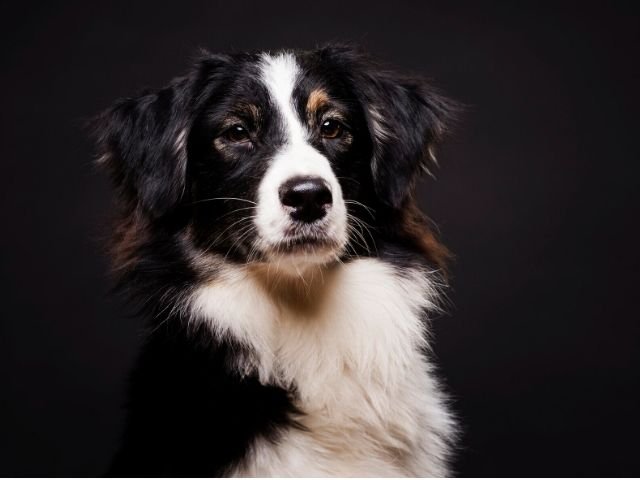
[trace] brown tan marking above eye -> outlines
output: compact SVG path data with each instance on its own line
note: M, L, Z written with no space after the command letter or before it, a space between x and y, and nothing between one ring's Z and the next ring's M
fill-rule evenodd
M259 107L254 104L246 104L242 107L246 115L250 117L255 125L259 123L260 115L260 111Z
M317 118L319 111L325 107L329 102L329 97L327 93L322 89L314 89L309 95L306 107L307 115L310 120Z
M236 104L229 112L227 117L222 123L223 128L227 128L232 126L235 124L243 124L245 123L249 126L258 126L260 122L261 114L259 107L253 104L245 103Z

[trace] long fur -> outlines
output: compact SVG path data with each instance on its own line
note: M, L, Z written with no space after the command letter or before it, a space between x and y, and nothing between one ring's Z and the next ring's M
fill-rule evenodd
M332 46L312 51L222 55L202 54L188 73L164 88L120 101L97 118L94 127L101 165L109 171L116 189L117 215L112 244L112 259L119 288L138 308L149 324L146 341L130 383L126 429L110 474L130 476L446 476L456 430L429 356L429 316L436 311L446 279L447 250L439 243L413 199L416 180L435 166L434 150L456 108L422 80L392 74L352 48ZM320 179L332 198L317 221L304 223L292 219L291 208L282 203L282 188L296 179Z

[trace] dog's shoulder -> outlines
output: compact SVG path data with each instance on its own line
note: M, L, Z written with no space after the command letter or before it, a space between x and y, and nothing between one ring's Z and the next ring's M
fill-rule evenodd
M276 439L282 428L293 425L292 415L296 412L289 393L277 386L261 384L254 376L244 376L232 367L233 361L247 349L231 339L217 339L200 327L186 324L182 318L174 317L149 332L129 381L129 393L126 407L127 421L120 448L110 468L109 476L223 476L243 457L256 436L268 439Z

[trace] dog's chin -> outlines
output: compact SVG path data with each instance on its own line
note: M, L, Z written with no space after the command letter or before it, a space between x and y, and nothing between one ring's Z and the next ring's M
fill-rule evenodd
M261 249L265 258L272 268L294 275L299 275L312 267L321 267L338 261L344 249L344 243L338 240L325 235L295 235L291 236L284 236L279 241L267 244Z

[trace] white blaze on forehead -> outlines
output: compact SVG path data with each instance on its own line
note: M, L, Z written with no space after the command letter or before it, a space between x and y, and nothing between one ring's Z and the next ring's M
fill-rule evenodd
M262 79L270 94L281 116L287 131L287 142L291 143L296 142L305 141L307 137L307 132L296 114L293 99L293 94L300 71L299 67L294 56L289 53L283 53L276 56L267 55L263 55L262 72Z

